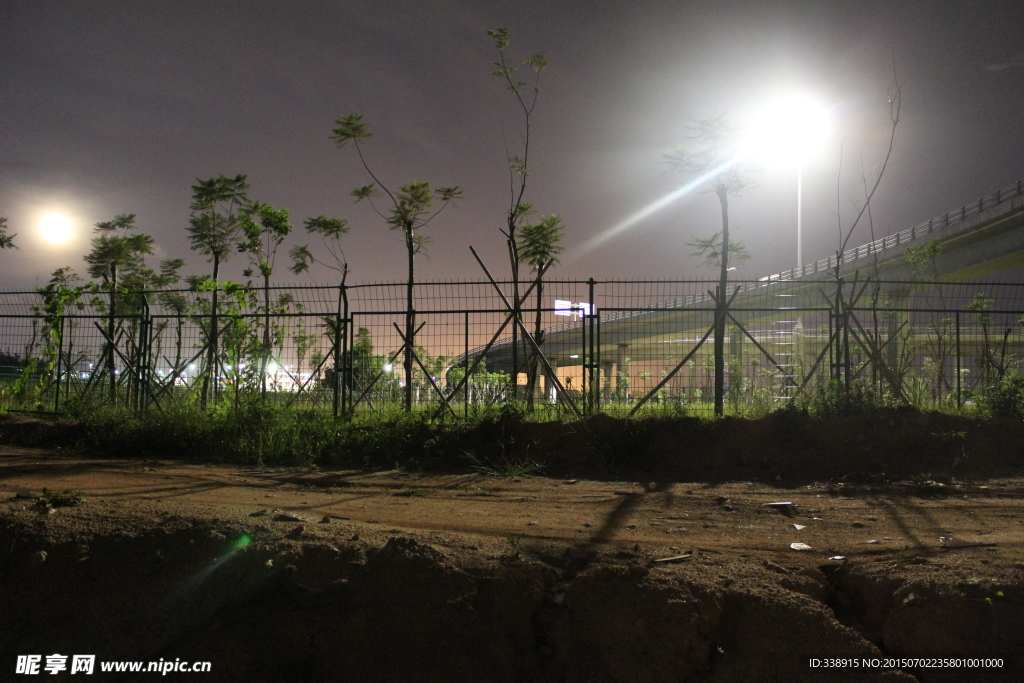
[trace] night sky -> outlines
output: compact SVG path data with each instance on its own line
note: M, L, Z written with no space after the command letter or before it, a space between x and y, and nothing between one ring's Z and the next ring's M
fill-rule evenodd
M392 187L414 180L464 187L465 199L428 226L435 243L418 266L422 279L481 277L467 247L475 245L497 274L508 274L502 228L508 204L508 174L503 139L515 145L521 120L509 93L488 72L497 54L486 29L506 26L513 34L509 55L520 60L541 50L549 60L534 118L528 198L542 214L559 213L566 223L566 253L552 276L578 278L704 278L685 241L720 229L714 195L692 194L594 247L593 239L685 182L660 163L663 152L686 140L688 118L724 112L740 121L763 102L786 89L814 92L834 110L834 133L823 152L804 166L804 260L825 257L836 250L837 189L844 221L852 217L861 164L874 175L888 139L893 67L903 86L903 114L893 158L873 207L878 236L904 228L1024 178L1024 14L1019 0L980 2L418 2L55 2L0 1L0 216L5 216L21 250L0 252L0 289L27 288L44 283L55 268L69 264L82 273L93 223L130 211L158 243L157 258L186 257L188 273L206 272L205 258L188 250L189 187L199 178L247 173L252 197L290 210L297 228L284 247L309 242L300 223L320 213L347 218L352 229L345 242L354 282L400 280L405 270L401 238L348 193L369 181L351 148L337 150L328 137L338 115L362 112L374 135L364 148L376 173ZM754 278L796 265L796 173L793 167L762 165L756 187L732 202L733 237L745 241L753 257L737 274ZM55 210L74 220L77 237L60 248L37 237L37 221ZM277 264L276 282L331 282L328 271L293 277L283 257ZM228 276L240 277L245 257L235 254L227 265ZM841 144L844 183L836 188ZM868 240L867 224L850 245Z

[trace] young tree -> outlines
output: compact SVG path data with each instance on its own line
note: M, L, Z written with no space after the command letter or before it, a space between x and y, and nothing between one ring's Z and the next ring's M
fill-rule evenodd
M710 238L699 238L695 236L685 243L696 250L690 254L701 260L700 265L714 269L720 269L723 254L722 247L722 232L717 232ZM728 249L728 259L730 263L735 264L746 262L751 257L743 242L730 239Z
M211 311L207 339L207 359L202 386L202 401L204 406L208 398L211 375L216 376L219 363L218 346L218 313L219 273L221 263L226 260L236 246L243 228L243 212L250 204L247 194L249 186L245 175L239 174L232 178L224 175L206 180L197 180L197 185L192 186L191 218L188 230L192 249L207 256L212 265L211 277L200 288L212 291Z
M278 209L268 204L255 202L242 212L242 223L245 239L237 245L240 251L249 255L251 266L244 271L246 278L258 273L263 278L263 305L264 319L262 349L259 372L262 394L266 395L266 371L271 355L271 311L269 281L273 271L277 250L292 229L287 209Z
M306 245L298 245L292 248L290 253L293 263L290 269L294 274L299 274L308 270L311 264L317 263L341 274L341 283L344 285L349 269L345 254L341 247L341 237L350 231L345 219L330 218L322 215L314 218L310 218L305 221L304 226L308 233L320 235L324 251L330 256L330 261L316 258Z
M665 155L664 161L672 169L697 178L717 196L721 207L722 231L717 235L719 248L717 254L719 275L714 328L715 389L715 416L722 416L724 406L724 341L728 294L728 273L730 265L730 247L734 244L729 237L728 196L738 197L753 184L747 174L751 171L739 158L737 151L741 128L722 115L693 120L690 126L692 144L687 147L680 147ZM715 236L708 243L709 247L715 243Z
M513 315L518 319L522 317L519 291L520 279L520 265L523 260L519 247L519 230L523 228L523 222L532 210L532 205L524 200L529 172L528 163L530 147L531 119L540 91L539 83L541 74L547 66L547 60L543 53L536 53L521 63L533 72L532 83L517 78L517 68L509 65L505 50L510 46L511 34L506 28L487 30L499 53L499 60L493 63L492 75L504 81L508 90L512 94L521 113L523 123L519 131L521 143L520 152L514 153L510 150L506 141L506 158L509 169L509 206L506 216L506 227L501 231L506 237L509 247L513 294ZM512 330L512 391L517 391L519 344L519 324L514 324Z
M18 248L14 243L12 239L18 235L7 235L7 218L3 217L0 217L0 249L16 249Z
M542 323L543 276L550 267L559 262L557 255L565 249L561 244L563 233L562 218L556 214L542 217L537 223L528 224L522 227L522 239L519 254L520 259L532 268L536 277L536 308L534 338L539 348L544 342ZM537 380L539 359L536 351L532 351L528 368L527 391L528 407L533 408L535 389Z
M375 183L354 189L351 194L358 202L366 199L377 214L384 219L390 229L402 233L407 253L407 277L404 368L405 380L405 410L411 411L413 394L414 342L416 317L414 305L415 257L424 252L430 241L421 231L452 202L462 195L462 190L459 186L443 187L432 190L428 182L413 181L393 192L380 182L367 163L362 152L360 141L369 139L371 135L360 114L336 118L332 139L340 149L351 141L356 150L363 168ZM385 213L379 210L372 199L379 194L378 187L386 195L391 206ZM441 205L434 210L435 201Z
M136 281L144 265L144 256L153 253L153 238L144 234L128 234L137 229L134 214L120 214L110 221L96 223L94 231L98 236L91 241L92 249L83 259L89 264L88 271L90 276L101 280L100 289L108 291L107 314L107 344L104 353L106 370L109 374L109 390L111 401L116 400L116 369L115 344L116 321L119 305L118 295L130 291L119 281L119 277L126 278L134 274Z
M346 220L321 216L305 220L304 225L308 233L320 235L323 251L329 255L330 259L317 259L306 245L297 245L289 252L293 262L290 268L293 273L299 274L308 270L311 264L318 263L341 274L341 280L339 286L339 309L343 309L346 319L348 310L348 297L346 283L349 267L341 242L342 237L349 232ZM347 333L346 323L326 315L324 321L329 331L334 349L335 368L326 374L335 393L336 407L341 387L340 382L342 373L341 352L343 335ZM350 368L352 357L348 358Z

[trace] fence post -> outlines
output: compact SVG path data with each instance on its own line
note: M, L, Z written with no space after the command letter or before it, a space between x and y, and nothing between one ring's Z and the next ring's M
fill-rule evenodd
M56 368L56 373L54 378L55 388L55 395L53 412L58 414L59 410L61 389L61 380L63 364L63 340L65 325L65 318L63 310L61 310L58 338L58 354Z
M590 277L588 281L589 325L590 329L588 358L589 362L589 387L591 400L589 402L591 413L598 412L600 404L600 344L599 337L600 331L595 298L595 287L596 281Z
M339 288L338 304L336 309L334 329L334 340L333 351L334 369L332 405L332 414L335 419L339 416L341 405L344 399L343 392L342 372L341 341L342 329L343 283Z
M958 310L955 314L956 348L956 387L957 403L958 409L962 409L962 388L961 384L962 380L961 361L961 341L960 318L960 313Z
M148 395L150 373L152 372L151 343L152 325L151 314L147 296L143 293L142 297L143 309L143 314L140 321L138 358L137 363L137 410L141 412L148 408L147 393Z
M468 417L469 407L469 396L470 390L468 373L470 368L469 353L469 338L470 340L469 329L470 315L469 310L464 310L464 352L463 356L464 362L465 384L463 388L463 395L464 417Z

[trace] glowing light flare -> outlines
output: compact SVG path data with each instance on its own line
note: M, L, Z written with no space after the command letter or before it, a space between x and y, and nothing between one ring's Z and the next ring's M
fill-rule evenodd
M588 252L614 237L626 231L648 217L665 208L697 188L702 184L726 171L733 166L745 160L745 157L739 157L721 165L705 174L691 181L682 187L669 193L636 212L622 221L592 238L578 249L580 254Z
M822 101L810 95L802 94L777 100L763 110L751 120L746 136L748 154L760 161L778 163L802 163L820 148L831 132L832 119L829 107Z
M54 213L45 215L40 221L38 229L41 236L49 243L57 245L66 243L74 236L74 226L70 218L62 214Z

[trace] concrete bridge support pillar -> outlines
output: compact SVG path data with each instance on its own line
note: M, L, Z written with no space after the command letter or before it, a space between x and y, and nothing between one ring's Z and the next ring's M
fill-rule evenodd
M611 386L611 379L613 375L614 364L610 361L601 361L601 388L600 390L601 400L606 401L610 401L612 397Z
M629 344L623 343L617 345L616 354L616 376L615 389L616 399L620 401L627 400L630 388L629 367L630 361L628 353L630 348Z

